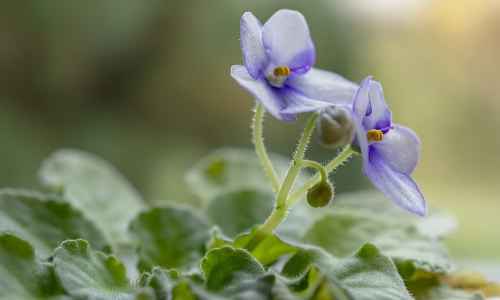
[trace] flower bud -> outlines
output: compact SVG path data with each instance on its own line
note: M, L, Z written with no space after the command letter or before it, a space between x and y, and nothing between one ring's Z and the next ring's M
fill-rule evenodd
M331 148L338 148L349 144L353 141L355 132L355 127L351 113L346 108L335 106L328 106L320 113L318 122L319 132L319 141L325 146Z
M333 198L333 186L329 183L325 181L321 181L308 189L307 194L307 201L309 205L315 208L327 206Z

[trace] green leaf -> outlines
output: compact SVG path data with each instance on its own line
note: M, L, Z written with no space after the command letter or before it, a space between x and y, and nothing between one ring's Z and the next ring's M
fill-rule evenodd
M58 192L62 192L64 198L81 211L97 226L114 246L129 242L127 231L129 223L146 205L136 191L115 168L103 160L90 154L74 150L59 150L44 161L39 172L39 176L43 184Z
M440 279L434 276L433 277L421 278L416 280L412 280L408 282L408 287L416 299L425 300L431 300L435 299L446 300L481 300L485 298L479 293L470 294L460 290L454 289L440 280Z
M177 284L173 290L173 299L192 300L205 299L207 298L200 298L194 293L193 292L190 285L185 281L182 281L178 284ZM166 299L164 298L158 298L161 299Z
M340 257L348 255L367 242L375 244L386 254L396 261L403 276L409 279L416 267L433 273L441 273L451 271L454 266L445 247L441 242L420 234L416 228L407 224L401 224L394 221L380 218L350 214L330 214L317 221L304 238L305 242L320 246L334 255Z
M348 287L355 299L412 299L405 287L404 283L392 261L387 256L383 255L377 247L371 244L367 243L355 254L340 261L340 263L333 271L337 279Z
M4 189L0 189L0 230L13 232L20 237L31 242L39 255L46 257L52 256L53 250L64 240L82 238L90 241L98 250L110 252L110 246L100 231L78 211L77 211L68 203L63 203L43 194L24 190Z
M320 246L336 256L345 256L357 249L366 242L374 243L386 254L394 260L402 276L409 279L417 268L431 273L442 273L452 271L455 267L449 256L446 247L439 241L448 235L455 229L456 225L454 218L436 208L431 207L429 215L423 218L412 214L395 205L381 193L376 191L366 191L343 194L335 198L333 204L320 219L317 219L304 236L303 241Z
M233 289L240 284L246 284L249 282L256 282L257 280L265 275L265 271L258 261L256 261L246 250L224 246L224 247L213 249L208 252L201 263L201 267L206 279L206 289L215 292L219 292L229 288Z
M154 291L156 299L171 299L172 295L172 290L179 280L178 273L174 270L167 270L159 267L155 267L151 270L151 274L148 276L147 281L144 285L150 286Z
M271 213L274 201L274 195L272 194L255 190L237 190L235 191L228 191L217 195L208 202L205 211L206 215L210 218L212 222L220 227L224 233L230 236L235 236L241 233L249 230L255 225L263 223Z
M10 233L5 232L0 235L0 299L41 299L62 294L62 290L54 274L54 270L51 264L41 261L35 256L35 252L32 246L24 240Z
M138 215L136 219L131 222L130 231L134 239L140 246L138 250L139 262L138 266L141 271L145 271L149 270L154 266L159 266L165 268L175 268L179 267L188 268L194 265L203 256L206 243L210 238L208 231L211 224L200 215L188 208L172 207L157 207Z
M87 241L83 240L70 240L61 244L54 252L54 262L55 272L66 292L73 297L77 298L94 299L116 299L119 297L122 299L132 299L137 292L135 287L131 285L126 276L126 271L125 266L112 255L107 255L101 252L92 250Z
M271 234L264 239L252 252L252 256L264 266L268 266L276 261L284 255L288 255L293 254L299 250L292 245L283 241L275 235ZM237 248L244 248L250 240L257 232L259 226L255 226L249 234L242 234L233 240L222 235L216 228L211 231L212 239L209 248L219 248L223 246L229 246Z
M284 277L283 281L288 282L291 290L297 295L304 296L309 299L325 299L348 300L355 299L349 291L347 287L340 283L332 270L336 268L340 263L339 259L328 254L323 249L310 246L304 246L294 255L288 260L281 270L280 276Z
M337 196L330 207L330 211L338 213L342 213L373 217L392 221L396 224L405 224L413 226L422 236L426 236L432 239L442 239L447 237L453 233L457 226L457 222L455 218L449 214L434 206L430 206L428 215L421 217L411 213L401 208L388 199L384 194L377 190L368 190L342 194Z
M318 286L312 291L312 295L307 298L317 300L344 300L357 299L353 295L348 292L339 282L331 277L326 276L320 281Z
M205 289L209 291L228 298L229 299L270 299L275 280L274 275L266 275L264 269L257 260L254 259L251 254L245 250L224 246L224 247L213 249L208 252L202 261L201 267L206 279Z
M340 259L334 257L320 248L311 247L302 249L289 259L282 270L282 276L289 278L295 278L299 276L304 276L311 265L316 267L322 275L326 277L328 290L338 298L343 299L412 299L405 287L404 282L399 275L395 266L391 259L381 253L376 246L369 244L365 244L353 255Z
M214 151L197 162L186 174L186 181L191 191L203 202L216 196L218 193L229 190L255 190L269 193L272 192L272 187L254 151L246 149L227 148L223 148ZM289 160L279 155L272 155L273 164L280 178L283 177L289 166Z
M211 293L203 288L203 286L195 283L198 280L192 280L194 276L187 276L180 274L174 269L167 270L155 266L150 273L142 277L148 277L142 279L143 283L142 286L146 286L151 287L154 291L156 299L173 299L194 300L198 299L207 300L221 300L221 297Z
M172 299L193 300L218 300L241 299L245 298L229 298L214 294L208 291L201 286L189 281L185 279L181 279L176 286L172 289Z

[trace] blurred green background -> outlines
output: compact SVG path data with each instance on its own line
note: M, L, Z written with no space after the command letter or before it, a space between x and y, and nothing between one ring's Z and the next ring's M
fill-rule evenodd
M403 0L245 1L239 0L189 1L177 0L155 1L115 0L65 1L0 1L0 186L39 188L35 174L42 160L56 149L69 147L89 151L111 162L127 177L148 200L175 199L182 201L188 194L182 186L184 171L210 150L222 146L251 147L249 126L254 102L250 95L229 77L229 66L242 63L239 45L239 20L244 11L251 11L263 22L279 8L299 9L308 21L317 52L316 67L337 72L357 83L369 74L383 84L386 100L393 111L395 122L413 128L422 140L421 160L414 174L430 204L441 206L457 216L460 226L457 232L448 242L455 257L500 260L499 138L500 114L500 2L493 0ZM265 134L269 149L287 155L291 154L303 123L283 124L268 117ZM355 159L335 173L337 192L372 186L360 174L360 161ZM313 145L309 157L323 160L332 156L332 152Z

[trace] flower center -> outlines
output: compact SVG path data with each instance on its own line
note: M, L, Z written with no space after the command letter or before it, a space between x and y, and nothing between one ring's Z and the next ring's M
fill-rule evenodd
M383 134L381 130L373 129L372 129L367 132L367 138L370 143L375 142L381 141L383 138Z
M282 87L286 79L290 74L291 72L288 66L283 65L277 67L273 70L273 74L267 76L268 83L275 87Z

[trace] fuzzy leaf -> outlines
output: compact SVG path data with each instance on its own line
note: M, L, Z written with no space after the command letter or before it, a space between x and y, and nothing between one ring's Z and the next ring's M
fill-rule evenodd
M272 286L274 282L274 276L270 275L265 276L265 272L262 266L245 250L225 246L223 247L210 250L202 261L201 267L206 279L206 289L234 299L266 299L270 298Z
M35 256L35 252L32 246L24 240L10 233L3 232L0 236L0 299L43 299L63 294L54 272L53 266L49 263L41 261Z
M151 273L146 280L145 285L150 286L154 291L155 295L157 299L171 299L172 295L172 290L179 278L177 272L174 270L168 270L157 267L154 267L151 271Z
M409 289L412 293L416 299L427 300L439 299L442 300L481 300L485 298L479 293L467 293L463 291L458 289L454 289L436 277L432 276L409 281L407 285Z
M440 240L449 235L456 227L455 219L437 208L431 207L429 215L423 218L409 213L395 205L383 194L377 191L363 191L339 195L333 203L304 235L303 241L323 247L336 256L348 255L367 241L376 244L382 251L393 259L403 277L410 278L417 268L432 273L441 273L453 271L455 267L451 260L445 247ZM329 238L335 235L335 239Z
M58 201L49 196L34 192L24 190L4 189L0 189L0 230L13 232L20 237L31 242L38 254L44 257L48 257L52 255L54 249L64 240L82 238L90 241L99 250L109 252L110 248L109 244L99 230L78 211L73 208L71 204Z
M198 299L205 300L216 300L227 299L212 293L211 293L203 288L201 284L202 281L194 279L192 275L188 276L181 275L173 269L168 270L157 267L154 267L150 274L145 275L143 286L151 287L154 291L156 299L171 299L194 300ZM194 283L196 282L201 282L198 284Z
M282 270L282 275L288 278L296 278L304 275L308 269L312 266L316 267L319 271L327 279L330 293L337 295L337 298L344 299L412 299L405 287L404 282L399 275L395 266L391 260L380 252L373 244L365 244L357 251L353 255L340 259L332 256L320 248L304 248L291 257Z
M54 252L54 263L55 271L65 291L74 298L97 299L131 299L135 297L137 291L135 287L131 285L126 276L126 270L124 265L113 256L105 254L101 252L92 250L87 241L83 240L70 240L61 244Z
M383 255L376 246L367 243L360 248L356 254L341 260L339 265L333 270L332 270L338 280L349 287L349 292L353 295L355 299L412 299L405 287L404 283L393 263L387 256Z
M246 149L228 148L222 148L214 151L197 162L186 174L186 181L191 190L198 198L204 202L212 198L221 192L229 190L254 190L266 192L272 192L272 187L254 151ZM272 155L273 163L280 178L284 175L289 165L289 160L279 155Z
M436 207L432 206L429 209L429 213L424 218L411 213L401 208L393 203L381 192L377 190L367 190L341 194L334 199L333 204L329 208L331 212L341 213L345 212L351 214L374 217L386 220L392 220L395 224L410 225L416 229L420 235L435 239L442 239L447 237L453 233L457 226L457 221L453 216Z
M217 195L208 202L205 211L206 215L210 218L212 222L220 227L224 233L230 236L235 236L243 232L250 230L253 226L264 222L271 212L275 198L272 194L254 190L237 190L235 191L229 191Z
M44 161L39 172L39 176L43 184L62 194L72 205L78 209L101 230L109 241L115 246L129 242L127 231L130 220L134 218L139 211L143 209L146 205L136 191L116 169L104 160L84 152L73 150L59 150Z
M148 271L154 266L159 266L165 268L188 268L196 264L203 255L205 246L210 237L208 231L211 224L200 215L189 209L177 207L158 207L150 210L151 211L141 213L130 225L130 231L134 239L140 246L138 250L139 262L138 268L142 271Z
M263 276L265 272L262 266L245 250L224 246L224 247L213 249L208 252L202 261L201 268L205 276L207 289L213 291L220 291L229 286L239 281L250 279L254 279Z
M271 234L264 239L252 252L252 256L264 266L268 266L276 261L284 255L289 255L294 253L299 249L292 245L284 242L274 234ZM212 239L209 248L219 248L223 246L231 246L237 248L244 248L251 239L257 232L259 226L255 226L250 233L241 234L234 240L228 238L224 236L215 228L212 232Z
M410 225L397 223L392 220L385 220L381 218L349 214L335 214L327 215L317 221L304 238L305 242L320 246L337 257L342 257L348 255L367 242L377 245L382 251L396 262L402 274L407 278L411 276L416 268L435 273L449 272L454 266L445 247L441 242L422 235L415 228Z

